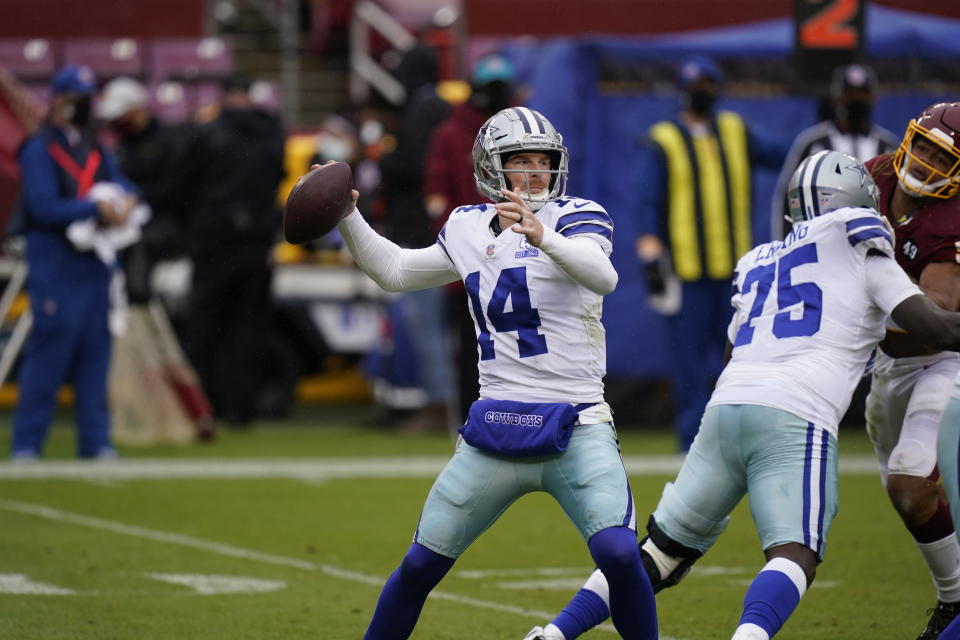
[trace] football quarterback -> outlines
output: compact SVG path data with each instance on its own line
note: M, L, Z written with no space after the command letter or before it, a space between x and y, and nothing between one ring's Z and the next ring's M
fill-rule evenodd
M522 494L540 490L554 497L577 527L609 584L609 606L614 624L624 639L651 640L658 636L653 591L640 561L632 495L620 457L610 409L604 400L605 342L601 316L603 296L614 290L618 277L609 259L614 224L610 216L597 202L565 195L570 157L559 133L542 114L522 106L499 111L481 126L472 151L477 189L492 201L454 208L431 248L403 249L374 232L356 209L338 226L358 265L386 290L409 291L463 280L476 330L481 396L471 407L455 453L429 492L410 549L384 586L365 636L366 640L403 639L412 633L426 598L468 546Z

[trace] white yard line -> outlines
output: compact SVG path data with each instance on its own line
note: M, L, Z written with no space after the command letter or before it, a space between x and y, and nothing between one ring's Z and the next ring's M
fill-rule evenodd
M0 510L33 516L57 522L72 524L148 540L198 549L222 555L268 564L318 572L335 577L378 587L384 583L384 578L356 572L325 564L319 564L295 558L265 553L176 533L146 528L65 511L42 505L0 499ZM478 608L513 614L542 621L553 619L553 613L472 598L435 590L429 597ZM615 633L615 629L608 623L596 628ZM662 640L677 640L679 639L662 636Z
M45 583L38 582L31 579L26 574L0 574L0 594L37 595L75 595L75 591L68 589Z
M94 481L166 479L241 478L281 478L305 481L354 478L434 478L449 460L447 456L379 458L229 459L127 459L97 462L73 460L29 462L0 462L0 480L21 480L72 479ZM683 457L675 455L659 456L626 456L624 462L628 473L635 476L656 475L673 475L679 470ZM839 470L842 475L872 475L877 473L877 464L872 456L840 456Z

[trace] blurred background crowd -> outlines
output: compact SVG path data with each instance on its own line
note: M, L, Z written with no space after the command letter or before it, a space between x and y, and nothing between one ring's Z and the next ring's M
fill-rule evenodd
M462 286L393 296L382 292L351 264L336 233L300 247L282 242L280 207L295 182L314 163L335 160L351 164L362 212L382 233L404 247L430 246L452 208L479 202L469 153L478 127L500 108L522 104L541 111L562 131L571 154L570 193L603 203L616 224L613 258L621 283L605 302L608 354L608 400L624 423L678 425L699 414L719 366L725 318L702 312L716 289L726 299L730 274L722 268L681 278L685 303L702 310L689 320L671 294L655 213L666 197L655 184L671 154L662 122L709 123L717 114L746 137L740 160L722 124L716 166L737 178L724 205L738 226L735 248L783 236L783 185L803 156L824 147L843 149L864 160L897 147L909 120L931 103L960 98L960 5L886 0L820 3L803 0L745 0L735 3L681 0L667 4L644 0L149 0L132 3L49 0L27 11L7 11L0 27L0 273L0 407L17 408L19 420L49 421L48 403L73 404L80 420L98 420L84 366L43 352L75 348L39 341L57 298L57 284L83 271L56 257L77 247L24 250L44 179L22 157L28 140L64 145L71 155L54 167L81 199L112 162L152 212L104 273L125 276L109 311L123 310L123 321L106 337L76 335L75 344L112 340L111 365L108 410L118 442L145 442L213 437L214 425L237 427L286 415L296 403L377 402L385 425L403 432L443 431L460 423L476 394L476 339ZM96 204L97 220L109 228L127 225L133 203ZM27 300L27 280L54 262L49 300ZM69 299L79 321L91 319L82 299ZM718 208L704 201L697 225ZM55 140L58 123L78 137ZM94 443L82 455L110 455ZM849 417L863 419L856 403Z

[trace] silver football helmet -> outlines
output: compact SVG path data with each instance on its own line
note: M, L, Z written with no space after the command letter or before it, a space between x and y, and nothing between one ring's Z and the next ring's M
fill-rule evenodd
M499 190L510 188L503 165L511 153L526 152L539 152L547 154L551 160L549 189L540 194L521 194L531 210L537 211L550 201L560 198L565 194L569 165L569 155L560 135L549 121L537 111L524 107L513 107L502 110L488 119L478 132L472 151L475 179L479 192L494 202L506 200ZM514 170L520 174L525 171Z
M788 184L787 195L789 214L789 220L793 223L813 218L843 207L861 207L875 210L879 208L879 191L869 172L863 164L851 156L843 152L827 150L818 152L804 159L793 174Z

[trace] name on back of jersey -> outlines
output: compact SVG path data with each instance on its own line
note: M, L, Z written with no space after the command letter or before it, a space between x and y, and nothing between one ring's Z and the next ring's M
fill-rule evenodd
M806 238L808 234L808 228L806 224L802 223L797 223L782 241L774 241L758 247L758 252L755 257L755 261L762 261L770 259L779 252Z

